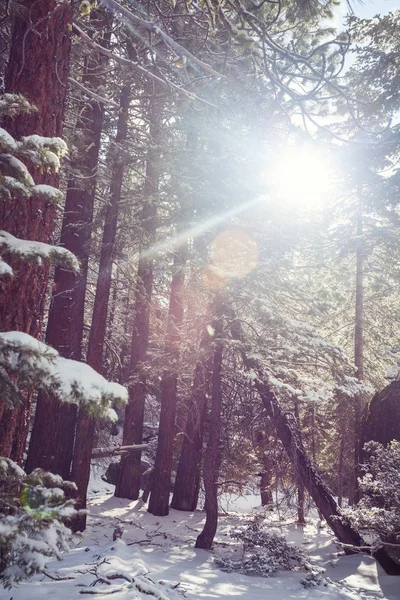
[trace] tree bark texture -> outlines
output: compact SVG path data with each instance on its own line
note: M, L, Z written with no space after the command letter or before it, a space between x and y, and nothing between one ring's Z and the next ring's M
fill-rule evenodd
M10 43L11 37L11 22L10 7L7 2L0 3L0 26L2 33L0 40L0 83L0 94L4 93L4 83L5 75L7 64L7 55Z
M149 335L151 298L153 285L153 257L145 249L139 256L135 302L135 314L132 337L130 368L130 374L133 380L129 387L129 401L126 409L123 434L123 445L138 444L142 443L146 389L146 378L144 364L147 356ZM162 140L162 116L163 104L162 99L154 94L151 99L149 108L150 136L146 167L146 177L143 193L143 206L141 214L141 222L146 238L146 249L150 248L155 236L157 208L156 198L158 193L160 170L160 144ZM139 498L141 471L140 465L141 455L139 453L132 456L123 457L118 481L115 491L115 496L124 498L135 499Z
M6 118L1 125L17 139L34 134L50 137L61 136L62 132L68 85L69 62L71 43L69 29L72 19L72 2L59 3L55 0L23 0L22 5L15 15L11 40L10 56L6 70L5 89L6 93L20 93L39 109L31 114L21 114L16 119ZM35 337L40 335L43 322L45 296L48 278L48 268L30 265L22 260L7 258L14 271L14 278L2 278L0 282L0 331L17 330L26 332ZM35 198L31 198L26 201L11 201L0 205L0 218L3 229L20 238L48 243L52 241L56 219L56 209L52 204ZM3 411L0 443L0 454L11 457L20 462L24 451L30 408L31 397L29 397L19 411ZM36 184L41 183L59 187L59 173L42 172L37 168L29 168Z
M77 122L78 141L76 147L72 149L71 174L68 183L60 243L79 258L81 267L78 275L62 267L56 267L46 335L46 342L59 351L61 356L76 360L82 360L82 346L85 298L92 220L96 186L96 176L104 114L104 105L94 101L88 101L84 107ZM77 413L76 405L61 403L56 398L39 392L26 467L29 472L37 467L57 473L65 479L70 479ZM85 67L84 82L95 92L105 79L101 74L104 69L105 61L103 56L92 54ZM103 11L94 11L92 15L92 22L95 16L97 27L106 32L100 44L108 45L108 36L109 16ZM48 423L52 423L52 429L48 428Z
M164 516L168 514L174 439L175 420L177 401L177 389L180 348L182 343L183 301L184 284L185 280L186 248L181 246L175 252L171 285L165 354L170 367L163 372L161 384L161 407L156 457L154 467L154 477L149 502L148 512L158 516Z
M205 492L205 499L206 521L203 529L197 538L195 548L211 549L217 528L218 518L218 488L217 483L219 471L220 459L220 451L219 446L220 442L222 399L222 373L223 345L221 339L221 335L222 327L220 322L216 321L213 325L215 333L215 347L213 357L212 388L212 394L209 436L205 455L203 473Z
M107 206L104 225L98 276L88 348L87 359L88 364L98 372L103 373L103 350L106 333L108 309L112 277L112 269L117 233L117 226L125 164L117 146L112 170L110 190L110 202ZM80 509L86 508L86 499L90 473L90 464L95 435L95 419L84 410L80 409L78 415L75 443L71 473L71 479L77 484L76 507ZM120 100L120 108L115 142L118 147L126 141L128 128L129 108L131 93L130 86L126 85L122 88ZM81 515L70 524L74 531L83 531L86 527L86 515Z
M204 428L208 396L210 384L212 367L212 357L199 361L196 366L187 422L176 477L171 505L175 509L185 511L196 511L200 486L200 470L202 454Z
M6 93L20 93L39 109L31 114L22 113L16 118L5 118L2 126L17 139L34 134L51 137L62 135L68 80L70 48L71 44L68 28L72 20L72 6L70 2L59 3L55 0L24 0L20 10L16 11L13 27L9 61L6 69L5 88ZM24 261L13 259L12 265L15 275L13 279L2 278L0 285L0 331L18 329L36 337L40 334L43 318L43 304L47 281L47 270L31 266ZM1 206L1 216L2 228L18 237L45 242L52 241L56 216L54 205L41 200L32 198L27 201L16 201L5 203ZM44 183L58 187L60 174L29 168L36 183Z

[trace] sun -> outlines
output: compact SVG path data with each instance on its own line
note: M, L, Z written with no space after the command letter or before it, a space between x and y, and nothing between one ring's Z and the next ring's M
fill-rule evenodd
M333 198L335 191L335 170L329 160L320 152L309 146L293 146L281 153L273 163L266 177L270 196L290 205L306 209L320 208Z

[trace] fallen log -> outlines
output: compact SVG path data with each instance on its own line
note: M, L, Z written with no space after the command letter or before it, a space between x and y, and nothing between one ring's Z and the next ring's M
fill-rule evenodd
M141 452L148 449L148 444L136 444L138 445L133 445L119 446L111 449L109 448L97 448L93 449L91 456L92 459L109 457L128 454L130 453Z

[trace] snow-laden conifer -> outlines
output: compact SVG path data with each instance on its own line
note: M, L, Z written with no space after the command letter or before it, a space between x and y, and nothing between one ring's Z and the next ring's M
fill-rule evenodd
M67 538L70 532L62 521L78 515L71 500L66 499L66 491L73 492L76 488L75 484L64 481L58 476L36 468L29 476L10 459L0 457L0 581L6 588L44 569L48 558L60 557L62 552L68 549ZM44 390L61 401L79 404L97 417L116 421L116 414L111 405L127 402L127 390L119 384L109 382L87 364L62 358L57 351L26 333L17 330L0 333L0 409L15 409L24 403L24 390ZM32 163L41 169L58 169L60 157L66 154L67 148L62 139L30 135L17 142L6 130L0 128L0 200L6 202L16 197L21 203L34 195L56 205L63 199L60 191L48 185L36 185L26 163ZM46 260L78 272L79 264L77 258L66 249L35 241L19 239L7 232L0 231L0 252L39 264ZM7 94L0 98L0 116L14 116L19 112L35 110L22 96ZM11 266L0 256L0 276L14 276Z
M394 440L386 447L374 441L366 443L363 450L369 455L363 467L363 476L358 480L362 498L356 506L345 509L344 513L359 529L363 531L369 542L377 549L383 545L387 545L389 551L393 552L395 560L400 563L400 442Z
M69 518L78 512L73 508L73 501L66 498L66 492L75 489L74 483L63 481L61 477L37 469L28 475L10 459L0 457L0 484L2 491L0 499L0 581L5 588L10 588L21 580L43 571L49 558L61 558L61 553L68 550L67 538L70 532L62 521Z

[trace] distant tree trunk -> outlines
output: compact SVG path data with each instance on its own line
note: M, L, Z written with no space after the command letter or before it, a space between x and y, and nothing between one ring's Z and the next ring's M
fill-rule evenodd
M220 441L222 401L222 371L223 345L221 339L222 326L218 320L213 325L215 333L215 346L213 356L212 389L212 395L209 436L205 455L203 473L205 492L205 499L206 521L203 529L197 538L195 548L209 549L211 548L217 528L218 518L218 489L217 484L220 462L220 451L219 447Z
M120 270L117 263L114 277L111 278L111 284L109 294L109 306L107 320L107 328L104 343L105 356L103 357L104 365L103 372L106 379L111 379L113 367L112 364L112 348L111 350L115 329L115 321L117 313L117 307L119 307L121 286L120 281Z
M344 483L346 476L345 472L346 468L346 449L347 445L345 441L349 439L349 430L348 428L349 414L352 410L351 401L345 394L339 392L337 399L337 408L335 412L335 418L337 423L339 442L339 449L337 471L337 485L338 503L339 507L342 507L345 490L344 489ZM350 429L351 440L353 437L353 433Z
M341 431L340 438L339 454L338 469L338 506L342 508L343 500L343 483L344 461L344 436Z
M363 280L364 270L364 245L362 237L363 235L363 219L362 210L360 207L357 217L357 228L356 233L357 237L356 254L356 290L355 313L354 351L354 360L357 371L357 376L360 380L364 380L364 357L363 352L364 342L363 338L364 328L364 284Z
M313 462L316 463L317 445L316 440L316 436L315 436L317 424L315 418L315 408L314 403L311 403L310 409L311 425L310 430L311 428L311 454Z
M99 373L103 372L102 358L107 325L107 318L112 276L113 257L114 257L117 232L117 225L125 164L121 154L121 148L117 148L112 169L110 192L110 202L107 207L105 218L99 266L99 270L88 346L87 363ZM91 457L95 436L95 419L84 410L79 409L76 434L71 474L72 481L77 484L76 508L81 509L86 508L87 487L89 482ZM115 144L122 146L127 137L129 112L131 93L129 85L125 85L121 90L120 108ZM83 531L86 527L86 515L81 515L68 524L75 531Z
M269 450L263 452L263 470L261 474L260 488L261 504L263 506L268 506L273 504L273 496L271 482L272 481L273 465L270 454Z
M132 337L130 369L130 374L134 381L129 387L129 401L126 409L123 434L123 445L142 443L146 388L146 376L143 366L147 356L150 321L150 310L153 282L153 257L145 250L140 253L138 266L137 281L137 289L135 299L135 314ZM141 221L146 237L146 249L150 247L155 238L157 207L156 199L158 191L160 172L160 146L162 135L162 115L163 103L159 96L160 91L157 87L150 101L148 117L150 124L150 136L146 167L146 178L143 192L144 198L144 203L141 215ZM118 482L115 491L115 496L132 499L138 499L140 490L141 468L141 454L130 455L122 458Z
M297 482L297 522L300 524L305 524L305 514L304 510L305 496L305 491L304 486L298 473L297 465L295 465L295 474ZM301 429L299 407L299 401L295 398L294 405L294 414L299 434L301 438Z
M212 369L212 358L205 358L197 363L194 376L193 386L188 416L180 458L178 466L171 505L174 509L185 511L196 511L200 486L200 469L202 454L204 428L208 394Z
M62 135L62 131L68 85L69 62L71 43L69 29L72 19L72 2L60 3L56 0L22 0L19 9L15 14L11 39L10 58L7 66L5 80L5 92L23 94L38 110L30 114L21 114L16 119L4 118L2 126L17 139L34 134L51 137ZM15 274L15 278L1 278L0 283L0 331L17 330L25 332L36 337L40 336L43 320L45 296L48 278L48 268L30 265L21 260L6 258L11 264ZM52 241L57 216L56 209L52 204L35 198L24 201L20 200L4 203L0 209L0 219L3 229L20 238L45 242ZM25 446L32 394L29 394L24 404L18 411L6 410L2 416L0 443L0 454L21 462ZM36 184L42 183L59 187L59 173L41 172L39 168L30 169Z
M68 359L82 360L82 348L85 296L89 254L89 246L96 185L96 174L104 114L104 105L92 100L86 104L78 120L77 127L79 133L77 148L72 151L71 171L72 175L69 179L61 235L61 244L76 255L80 261L81 269L78 275L61 267L56 268L46 336L46 342L59 351L60 355ZM77 410L76 405L60 403L57 398L39 392L26 467L29 472L38 466L60 475L65 479L69 479L74 445ZM104 67L104 57L92 55L86 65L84 81L95 92L105 78L100 74ZM108 14L101 10L92 13L92 18L97 17L96 21L101 30L106 29L106 36L102 41L102 45L108 45L109 33L106 28L109 24Z
M154 471L153 483L150 496L148 512L158 516L168 515L174 438L174 432L177 400L178 364L182 341L183 301L184 282L185 280L186 248L182 247L175 251L171 286L166 346L165 352L169 367L163 371L161 386L161 407L157 447Z
M360 206L357 215L357 228L356 233L357 237L356 248L356 289L355 312L354 349L354 360L357 371L357 377L361 382L364 378L364 257L363 225L362 202L360 198ZM354 461L353 484L353 493L352 504L359 499L358 482L360 455L359 456L362 407L362 399L361 395L357 394L354 398Z

